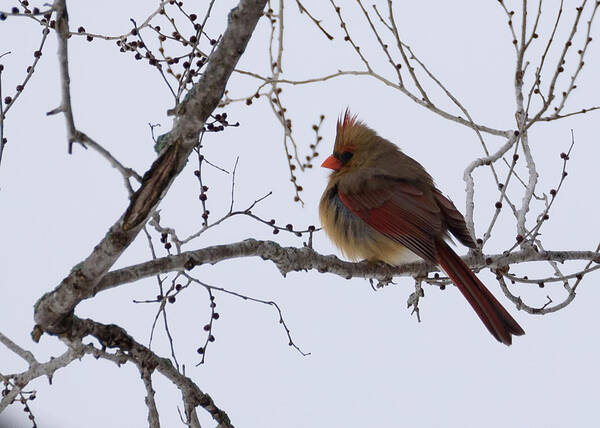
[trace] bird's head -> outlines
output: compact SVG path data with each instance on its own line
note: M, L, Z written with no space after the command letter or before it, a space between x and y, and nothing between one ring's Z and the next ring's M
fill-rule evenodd
M366 167L371 167L383 147L387 142L376 134L376 132L367 126L347 109L337 122L337 132L333 152L322 164L322 167L331 169L336 172L341 172Z

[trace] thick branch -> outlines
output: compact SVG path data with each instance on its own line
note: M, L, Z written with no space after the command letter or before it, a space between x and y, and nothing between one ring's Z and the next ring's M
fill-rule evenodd
M43 296L37 303L35 309L35 321L43 330L53 333L63 333L70 328L72 310L79 302L93 293L97 283L135 238L151 212L157 205L169 188L174 179L185 166L187 158L197 143L198 136L206 120L216 107L223 94L227 82L237 62L244 51L265 5L266 0L240 0L239 5L230 12L228 25L219 45L211 57L206 70L199 82L192 89L185 100L178 108L178 116L169 137L170 145L154 163L144 176L142 186L133 196L129 208L110 228L107 234L86 259L74 268L55 290Z
M408 276L437 270L437 268L424 262L411 263L396 267L366 262L354 263L343 261L332 255L322 255L309 248L282 247L277 242L249 239L237 243L218 245L161 258L110 272L100 282L96 288L96 292L106 290L114 287L158 274L192 268L204 264L214 264L229 259L245 257L258 257L274 262L284 277L288 272L297 271L316 270L323 273L328 272L347 278L358 277L386 280L396 276ZM463 258L472 268L478 269L486 267L495 268L517 263L552 260L562 262L569 260L591 260L600 264L600 253L592 251L535 251L532 247L505 255L501 254L482 256L471 255Z
M71 346L80 347L81 340L89 335L96 337L105 348L118 348L119 357L132 362L137 365L140 370L157 371L171 381L182 393L186 401L185 405L194 408L200 406L210 413L214 420L219 423L219 427L226 428L233 427L227 414L216 406L210 396L202 391L192 380L178 371L169 359L160 357L143 345L137 342L122 328L113 324L107 325L99 323L89 319L81 319L73 317L72 327L68 338L64 338ZM104 357L113 355L105 352L98 356ZM90 348L84 348L88 353Z

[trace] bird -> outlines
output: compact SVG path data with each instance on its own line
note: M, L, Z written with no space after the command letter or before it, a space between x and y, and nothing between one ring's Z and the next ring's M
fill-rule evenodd
M452 202L437 189L431 176L422 165L401 151L396 145L382 137L346 109L337 122L337 131L332 154L324 160L321 166L332 170L325 190L319 203L319 215L322 226L328 236L347 258L356 261L363 259L395 266L422 259L434 265L439 265L463 295L492 335L502 344L511 345L513 336L525 335L524 330L449 245L450 234L466 246L473 249L477 246L466 226L465 219Z

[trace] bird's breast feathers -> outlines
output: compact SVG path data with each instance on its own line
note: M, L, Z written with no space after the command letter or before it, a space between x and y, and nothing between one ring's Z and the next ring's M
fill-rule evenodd
M392 265L396 265L421 260L421 258L397 242L378 232L347 208L339 197L337 186L331 186L323 195L320 202L319 211L322 226L329 237L348 259L355 261L366 259L372 261L383 261Z

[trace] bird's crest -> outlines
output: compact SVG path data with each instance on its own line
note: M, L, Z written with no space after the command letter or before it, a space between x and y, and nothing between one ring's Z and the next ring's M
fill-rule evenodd
M358 118L357 114L351 114L351 113L348 107L342 116L338 119L337 126L337 133L334 147L334 151L339 152L350 149L355 149L359 142L364 141L369 137L377 135L361 121Z

